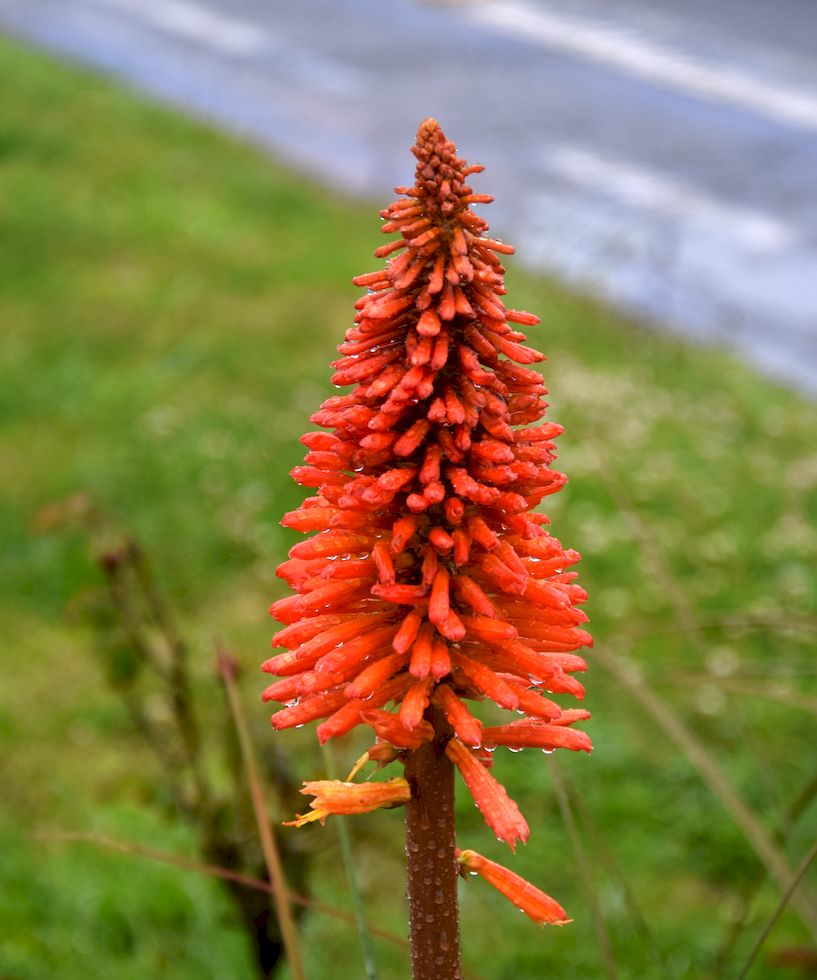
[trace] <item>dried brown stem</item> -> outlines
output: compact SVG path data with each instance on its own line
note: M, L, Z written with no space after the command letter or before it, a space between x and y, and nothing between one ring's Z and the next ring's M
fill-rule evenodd
M450 736L450 729L440 711L430 708L425 716L434 726L436 737L408 755L405 774L412 788L412 798L406 808L406 838L412 972L414 980L461 980L457 892L458 873L455 852L454 767L444 752L445 743Z
M235 667L233 659L226 650L217 645L218 663L239 742L243 764L247 780L261 846L273 890L275 907L288 963L293 980L305 980L297 930L290 905L282 860L271 827L264 799L251 740L235 685Z

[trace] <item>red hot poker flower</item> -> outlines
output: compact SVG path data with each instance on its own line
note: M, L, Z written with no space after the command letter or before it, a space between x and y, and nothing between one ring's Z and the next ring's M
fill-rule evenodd
M354 280L368 291L357 302L355 320L339 350L332 382L347 391L328 398L311 419L320 429L301 437L308 453L292 477L315 492L281 523L314 536L295 545L278 572L294 593L274 603L270 612L284 625L273 642L285 651L265 662L264 669L280 678L263 696L284 706L271 718L276 730L318 721L321 742L367 724L407 762L425 752L430 734L461 771L488 821L512 847L529 832L522 816L490 774L486 747L502 745L590 750L588 737L567 727L577 718L542 695L544 691L583 697L584 688L573 675L587 666L577 651L592 644L580 606L586 597L572 569L580 557L547 532L548 519L534 508L564 485L565 477L552 467L560 425L542 421L547 405L542 377L530 366L543 360L518 327L535 327L537 317L505 306L502 258L514 249L488 236L486 222L471 209L493 199L473 191L467 181L483 167L466 165L433 119L421 124L414 149L417 180L383 211L382 232L398 236L374 252L386 266ZM486 699L526 715L522 722L485 729L465 704Z
M268 687L264 697L288 704L272 718L279 729L321 719L326 738L364 722L362 710L409 698L413 707L399 713L406 728L414 726L431 698L470 745L478 744L479 726L462 701L488 697L501 706L541 718L549 705L534 689L584 693L572 674L586 665L573 651L590 644L578 605L586 597L569 569L579 558L544 530L545 518L531 509L565 483L562 475L550 468L559 425L537 425L546 407L541 377L526 366L543 359L510 324L535 325L534 315L504 308L502 256L513 249L484 235L488 226L469 207L491 199L472 192L465 179L482 168L465 166L433 120L426 120L417 135L417 183L385 211L383 229L401 236L376 252L382 257L402 251L382 270L355 280L370 291L357 304L356 325L348 331L332 382L355 386L351 393L328 399L312 420L333 432L310 432L302 439L309 452L292 476L318 492L283 520L285 526L319 533L295 547L278 572L297 593L274 604L271 612L287 626L275 640L289 651L266 662L265 669L286 679ZM588 749L587 740L566 736L563 747Z

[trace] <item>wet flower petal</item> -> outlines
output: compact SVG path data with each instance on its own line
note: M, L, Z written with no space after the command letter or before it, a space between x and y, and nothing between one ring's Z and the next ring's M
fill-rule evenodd
M549 924L562 926L571 922L565 911L555 900L523 878L505 867L484 857L473 850L457 850L457 859L460 866L481 876L535 922L541 925Z
M313 811L305 815L299 815L295 821L290 821L284 825L298 827L318 819L322 823L329 814L360 814L384 807L388 808L405 804L411 797L410 784L401 776L381 782L354 783L337 780L322 780L305 782L301 794L315 796L310 805Z
M498 837L515 850L516 840L527 841L529 834L529 827L514 801L508 795L504 788L487 770L472 752L455 737L447 744L446 753L459 770L486 822L494 831Z

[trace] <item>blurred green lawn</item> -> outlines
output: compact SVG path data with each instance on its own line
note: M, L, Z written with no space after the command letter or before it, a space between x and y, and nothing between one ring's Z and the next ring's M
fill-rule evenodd
M271 632L265 606L281 590L273 570L294 538L276 522L302 496L289 479L309 413L330 390L328 362L353 313L352 275L375 267L379 209L330 195L248 147L144 102L109 83L6 43L0 44L0 454L0 612L5 626L0 687L0 975L16 980L144 977L153 969L169 980L248 977L251 955L219 884L187 872L80 845L43 843L32 830L90 830L192 854L192 835L159 796L157 772L90 654L91 638L66 615L72 597L99 580L80 537L34 536L31 519L48 502L86 488L146 546L194 644L201 686L212 675L211 636L218 630L236 642L245 668L243 692L260 751L275 738L291 750L301 776L319 774L322 766L310 731L270 734L256 674ZM817 534L817 408L717 352L666 339L512 265L509 283L512 304L543 316L531 339L550 354L544 371L553 391L552 417L567 425L560 460L572 483L548 504L556 535L585 555L581 573L598 648L624 654L698 734L769 830L784 832L792 866L811 842L817 808L813 800L793 826L784 811L814 776L817 699L814 659ZM592 657L587 690L596 752L555 762L571 787L591 881L621 978L705 978L761 863L691 765ZM484 979L606 976L576 859L552 791L551 761L532 751L497 755L496 770L532 823L532 840L514 859L505 856L463 796L460 841L507 862L555 895L576 920L564 930L540 931L475 879L462 886L465 966ZM405 934L400 813L383 813L351 822L366 902L374 923ZM302 934L312 978L363 976L355 934L346 926L312 913ZM350 907L332 823L307 829L317 851L312 891L322 902ZM734 976L780 892L766 879L723 975ZM809 939L797 916L789 910L771 936L756 977L792 977L768 956ZM409 975L404 953L375 940L383 978ZM345 765L364 747L356 736L338 748ZM488 173L479 187L501 196ZM645 919L640 928L627 889Z

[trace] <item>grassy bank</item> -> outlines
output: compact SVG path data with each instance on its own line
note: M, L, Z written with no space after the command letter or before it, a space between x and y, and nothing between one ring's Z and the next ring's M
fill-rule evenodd
M0 974L21 980L108 977L247 977L250 954L219 885L204 877L83 846L42 842L31 831L92 831L190 853L192 834L156 791L158 772L91 656L92 639L69 615L79 593L99 581L81 536L34 534L34 517L43 506L84 488L142 541L194 644L196 674L203 687L212 670L210 639L218 631L235 641L245 668L243 691L260 751L271 742L256 672L271 633L265 606L281 589L273 570L294 538L276 522L300 497L288 479L309 414L330 389L328 363L353 311L352 275L374 267L379 208L331 196L249 148L145 103L107 82L1 42L0 107L0 453L4 475L0 506L0 614L5 625L0 688L0 843ZM597 932L604 931L621 978L710 977L720 949L732 976L779 897L756 852L687 755L660 727L672 711L687 726L749 807L761 833L780 834L779 851L793 866L810 842L817 804L805 797L800 814L786 814L813 777L817 697L813 663L817 585L817 409L713 350L684 346L512 267L509 298L544 318L531 337L546 352L554 418L567 426L560 460L572 483L548 504L556 535L583 552L582 574L600 659L587 676L594 756L544 761L539 753L497 756L497 771L528 817L534 835L513 866L558 897L577 921L567 929L541 932L473 880L462 891L465 965L482 978L605 977ZM351 822L365 897L373 922L403 934L400 815L385 813ZM349 927L313 913L302 932L310 977L362 976L356 937ZM312 883L316 899L349 908L332 823L307 830L318 852ZM768 941L761 976L791 978L778 954L810 940L798 914L789 910ZM553 791L554 765L568 790L589 874L583 879ZM278 737L305 778L322 770L312 735L306 730ZM466 801L459 818L463 842L506 860ZM398 948L375 941L383 977L407 976L406 958ZM658 698L655 718L632 696L638 676ZM364 746L352 737L338 752L351 761ZM747 922L730 946L726 938L741 915ZM501 195L487 173L479 188ZM600 908L595 928L587 890ZM613 677L602 663L625 666Z

